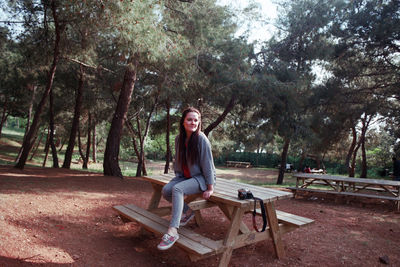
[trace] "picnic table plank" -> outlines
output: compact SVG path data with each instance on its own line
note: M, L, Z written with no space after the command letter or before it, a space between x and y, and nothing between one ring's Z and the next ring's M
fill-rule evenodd
M205 255L210 253L217 252L221 247L218 243L213 240L201 235L194 232L182 226L179 231L180 233L180 239L178 239L177 243L184 243L184 249L196 254ZM131 214L136 213L142 215L142 217L130 217L130 219L137 221L144 225L151 226L156 233L165 233L169 226L169 221L158 216L146 210L136 206L132 204L126 204L128 205L115 206L115 210L123 212L126 214ZM157 221L159 225L153 223Z
M153 216L157 216L145 210L140 208L133 205L127 205L123 206L116 206L113 208L121 214L125 214L128 218L139 223L146 229L157 234L164 233L167 231L169 223L168 221L160 217L156 218ZM190 253L193 253L202 256L216 252L215 250L195 240L196 236L188 233L189 232L183 233L183 231L179 238L176 242L179 246ZM208 243L207 241L203 241L203 243ZM215 243L216 247L219 244Z

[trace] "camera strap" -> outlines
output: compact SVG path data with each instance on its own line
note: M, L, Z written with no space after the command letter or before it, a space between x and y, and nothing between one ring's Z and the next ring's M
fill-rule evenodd
M253 228L258 232L264 232L266 228L267 224L266 213L264 205L263 200L259 198L253 196L254 204L253 217L252 222L253 220ZM256 219L257 211L256 213L257 200L260 204L261 213L263 220L263 226L261 230L259 229L258 228L256 224Z

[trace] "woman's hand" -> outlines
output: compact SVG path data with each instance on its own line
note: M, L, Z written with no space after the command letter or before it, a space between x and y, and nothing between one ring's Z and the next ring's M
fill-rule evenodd
M203 192L203 198L208 200L213 193L215 191L211 190L207 190Z
M207 200L208 200L213 193L214 191L214 186L212 185L207 185L207 190L203 192L203 198Z

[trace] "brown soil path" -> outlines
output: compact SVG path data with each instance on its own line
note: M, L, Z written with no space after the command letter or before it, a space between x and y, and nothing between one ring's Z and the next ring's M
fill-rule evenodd
M123 203L132 203L145 208L150 198L152 190L148 183L135 178L120 179L113 177L105 177L100 174L60 169L40 168L29 167L22 171L8 166L0 166L0 266L217 266L218 256L191 263L185 253L175 247L165 252L159 252L156 247L160 237L138 235L139 226L135 223L123 224L111 207ZM393 211L391 205L380 203L368 203L363 206L356 202L351 204L339 203L318 198L280 201L277 206L282 210L314 219L314 224L287 234L283 238L287 255L283 260L276 260L271 242L263 242L234 251L231 261L231 266L381 266L379 258L386 255L389 260L389 266L400 266L400 214ZM191 224L191 228L214 239L222 239L222 233L228 222L216 208L206 210L203 214L210 225L198 228ZM271 180L277 177L270 173L264 173L264 178L271 174ZM237 173L247 173L242 169L238 169ZM249 177L258 177L253 172ZM227 174L222 170L221 177Z

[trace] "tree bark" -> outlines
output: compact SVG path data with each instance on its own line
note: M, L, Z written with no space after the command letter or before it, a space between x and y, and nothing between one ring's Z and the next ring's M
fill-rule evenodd
M286 169L286 165L287 157L290 141L290 139L286 137L284 139L284 144L281 157L281 161L280 166L279 173L277 181L277 184L281 184L283 183L284 175Z
M0 139L2 135L2 130L3 126L6 121L8 116L7 109L7 100L6 98L5 103L3 107L2 115L0 123Z
M61 27L58 20L58 16L56 10L56 1L52 1L51 6L55 27L56 38L55 39L53 60L48 76L46 88L43 94L36 111L34 117L32 124L23 142L21 156L15 166L16 168L23 169L26 163L26 161L31 150L33 145L32 141L36 135L39 127L40 116L43 111L46 101L52 87L53 82L57 65L59 60L59 47L61 32L63 31L63 27Z
M212 123L204 130L204 133L206 136L223 121L229 112L233 109L235 105L236 97L234 96L232 96L228 104L225 108L224 112Z
M167 174L168 174L169 170L171 154L170 143L170 103L169 98L166 103L167 114L166 119L167 123L166 128L166 160L164 169L164 173Z
M315 159L316 163L316 167L317 169L321 169L321 162L319 154L317 154Z
M50 117L49 126L50 130L49 143L51 148L52 154L53 164L53 168L59 168L58 158L57 154L57 150L54 141L54 119L53 96L53 90L51 90L50 93L50 106L49 104Z
M25 138L29 130L32 116L33 105L34 103L36 90L37 86L33 86L35 85L31 86L32 90L32 94L29 107L28 112L27 124L25 129L24 138Z
M359 149L361 144L360 140L358 141L353 153L352 157L352 161L350 170L349 177L355 177L356 158L357 157L358 149ZM361 140L361 137L360 138Z
M69 140L67 148L65 155L64 162L62 168L64 168L69 169L70 167L75 143L77 132L79 126L79 122L81 110L83 95L83 91L85 75L84 69L82 65L80 65L80 75L79 82L76 99L75 106L74 115L71 128Z
M120 141L123 126L131 100L131 96L134 88L137 72L137 68L139 63L138 59L138 55L136 52L129 60L128 64L125 71L124 79L117 105L116 110L113 117L110 129L107 139L105 152L104 156L103 169L104 175L111 176L115 176L123 178L121 170L118 161Z
M31 155L30 160L32 160L36 153L36 151L37 151L42 139L44 134L43 135L43 131L40 135L39 141L38 142L32 154ZM36 142L38 136L36 135L34 139L33 144Z
M48 156L49 149L50 145L49 146L50 138L50 128L48 128L48 130L46 140L44 152L45 154L44 160L42 166L43 167L47 166L46 165L47 160Z
M140 177L143 173L143 175L147 175L147 172L145 162L144 144L147 137L150 125L152 115L158 103L158 100L161 88L157 91L156 97L154 103L151 109L147 118L146 123L145 130L142 136L141 135L140 130L139 119L139 115L138 113L137 119L139 132L140 144L140 157L137 169L136 177Z
M28 115L27 122L25 129L25 131L23 139L24 141L29 130L31 121L33 107L35 96L35 94L37 86L31 86L32 94L30 103L28 111ZM15 160L15 162L17 162L21 156L22 150L23 147L21 145L21 148L20 148L17 156ZM1 133L0 136L1 138Z
M362 158L361 171L360 178L367 178L367 169L368 169L367 165L367 161L365 143L365 139L366 133L368 129L370 123L373 117L373 115L365 115L363 119L362 120L362 124L361 143Z
M303 165L306 155L306 154L305 150L304 150L301 155L298 167L298 171L303 171Z
M91 114L92 113L88 112L88 128L87 139L86 154L85 159L83 164L83 168L87 167L86 168L87 170L88 166L90 156L91 138L91 127L92 121Z
M134 146L134 150L137 158L139 161L140 154L138 149L136 140L137 136L137 133L136 133L132 124L128 119L126 122L126 124L128 128L131 133L133 146Z
M135 154L138 160L139 160L140 156L140 152L139 152L137 144L136 139L138 135L135 131L135 130L132 124L129 120L125 120L127 121L125 123L128 128L129 131L131 132L132 142L134 148Z
M80 126L78 126L78 148L80 155L82 159L83 164L82 167L83 169L87 169L88 167L87 163L87 159L84 153L83 154L82 146L81 137Z
M58 152L61 152L65 144L66 140L66 138L63 138L62 141L60 148L59 147Z
M96 136L96 123L94 119L93 121L93 125L92 142L92 159L93 163L96 163L97 161L97 153Z
M357 132L355 126L352 126L351 131L352 129L352 142L350 146L347 154L346 159L345 165L347 166L348 176L350 177L354 177L354 170L352 170L351 160L357 143ZM350 175L353 174L353 176Z

